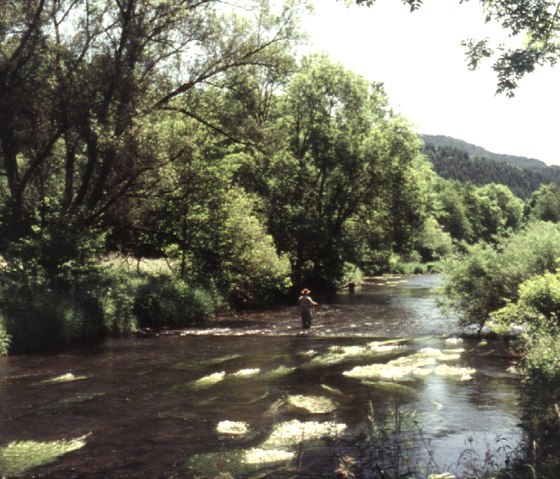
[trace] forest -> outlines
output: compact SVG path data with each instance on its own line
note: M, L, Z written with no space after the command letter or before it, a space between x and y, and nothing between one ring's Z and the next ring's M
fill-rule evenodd
M447 271L449 303L464 310L464 320L485 324L493 314L502 328L523 318L532 318L526 347L546 344L535 339L546 329L547 349L529 367L557 376L558 345L556 270L559 251L560 189L557 182L531 171L467 157L459 151L425 145L406 119L394 113L382 84L374 83L330 60L325 54L299 54L304 37L299 21L310 9L305 1L295 0L274 8L265 1L249 2L241 9L210 0L195 2L168 0L72 2L43 0L35 2L6 2L0 22L0 275L0 353L54 350L144 328L178 327L203 320L227 308L252 308L281 302L305 285L327 296L358 273ZM531 250L506 281L495 282L506 255ZM546 308L531 295L537 288L546 298ZM534 248L534 237L543 248Z
M438 145L427 139L422 151L430 160L436 173L443 178L457 180L463 183L470 182L478 186L493 183L507 185L515 195L526 200L543 184L555 183L556 185L560 184L560 168L553 166L521 166L512 162L500 161L481 155L471 155L463 148L447 145Z

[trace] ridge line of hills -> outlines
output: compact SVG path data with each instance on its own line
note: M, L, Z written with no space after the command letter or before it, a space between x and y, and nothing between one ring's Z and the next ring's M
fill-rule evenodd
M560 166L548 166L540 160L512 155L493 153L479 146L454 138L442 135L434 135L420 134L421 138L424 142L423 152L430 160L436 173L445 179L450 179L462 182L470 182L477 186L481 186L491 183L496 183L508 186L514 194L524 199L528 198L543 184L555 183L560 186Z
M429 143L438 146L442 145L454 147L465 151L472 157L484 157L496 161L510 164L521 167L541 167L548 168L547 164L542 161L537 159L514 155L494 153L489 151L482 147L466 142L466 141L443 135L434 135L422 134L421 136L425 143Z

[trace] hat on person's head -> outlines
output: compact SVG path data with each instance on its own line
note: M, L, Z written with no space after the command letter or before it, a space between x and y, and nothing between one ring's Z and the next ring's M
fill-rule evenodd
M307 295L311 293L311 291L309 289L305 288L301 291L302 296L303 295Z

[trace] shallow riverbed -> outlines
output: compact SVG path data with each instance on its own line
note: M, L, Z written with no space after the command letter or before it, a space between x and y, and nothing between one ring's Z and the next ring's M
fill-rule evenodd
M369 279L355 295L341 294L334 303L318 306L312 330L302 331L295 306L225 318L175 334L110 340L94 350L53 355L0 358L0 447L4 447L4 459L0 454L0 475L12 477L85 478L166 478L331 477L341 462L366 472L377 463L395 474L417 463L424 472L458 472L469 466L494 467L504 463L523 439L518 402L518 378L511 368L514 360L505 353L500 343L456 338L455 319L444 317L437 307L439 276ZM73 446L42 461L18 460L17 455L29 455L53 443ZM492 452L491 464L484 456Z

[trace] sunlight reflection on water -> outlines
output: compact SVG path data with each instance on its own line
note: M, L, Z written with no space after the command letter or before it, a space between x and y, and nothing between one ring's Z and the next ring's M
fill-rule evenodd
M332 304L320 304L311 330L302 332L296 306L221 318L207 325L157 337L136 337L108 341L95 351L38 357L34 356L0 358L0 446L19 440L45 441L91 433L87 445L53 463L28 471L28 478L37 472L45 477L134 478L174 477L189 478L208 470L245 474L263 467L296 470L319 477L332 477L333 456L352 452L352 440L365 430L370 404L380 419L391 417L396 408L412 415L432 449L433 458L441 467L455 462L468 444L481 456L501 438L513 449L521 439L517 378L508 371L512 363L498 345L456 338L454 318L445 318L436 307L438 277L426 276L405 279L371 280L355 295L341 295ZM40 386L40 382L70 374L81 379Z

